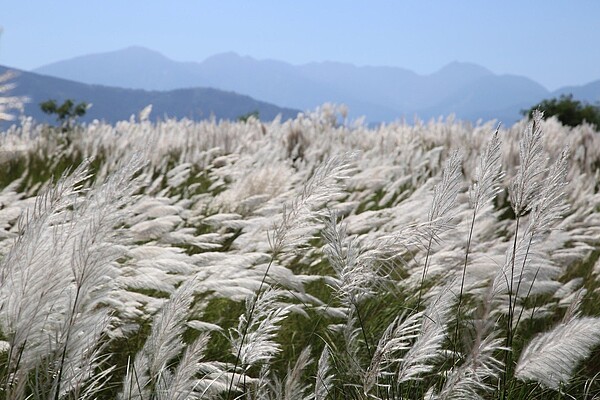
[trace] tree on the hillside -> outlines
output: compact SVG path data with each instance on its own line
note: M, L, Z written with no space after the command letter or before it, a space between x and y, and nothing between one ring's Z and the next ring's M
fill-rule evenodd
M561 123L573 127L581 124L584 122L595 125L596 129L600 129L600 106L591 104L573 99L573 94L563 95L558 98L547 99L534 106L529 109L521 111L523 115L531 116L534 110L538 109L544 112L544 117L556 116Z
M69 130L77 118L85 115L89 106L87 103L83 102L76 104L70 99L65 100L61 106L57 104L56 100L51 99L41 103L40 104L41 111L50 115L56 115L56 119L63 130Z
M237 121L239 122L243 122L243 123L247 122L251 119L260 119L260 115L258 110L255 110L239 116L237 117Z

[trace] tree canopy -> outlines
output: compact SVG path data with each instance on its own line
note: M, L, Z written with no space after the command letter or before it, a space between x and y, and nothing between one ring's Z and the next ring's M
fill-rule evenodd
M51 99L44 102L40 103L40 108L42 112L50 115L55 114L58 123L64 128L69 128L76 118L84 116L88 108L88 103L82 102L75 104L73 100L69 99L65 100L62 105L58 105L56 100Z
M547 99L532 107L526 110L522 110L522 114L531 117L533 111L537 109L543 111L546 117L556 116L562 124L573 127L586 122L590 124L595 125L596 129L600 129L600 106L591 104L574 99L572 94L567 95L562 95L558 98Z

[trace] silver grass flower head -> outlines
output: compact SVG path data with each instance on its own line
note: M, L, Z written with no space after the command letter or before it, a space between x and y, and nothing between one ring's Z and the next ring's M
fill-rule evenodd
M420 332L418 337L412 346L400 361L396 380L400 383L412 380L421 380L423 375L432 371L437 360L443 357L443 351L442 346L446 338L447 329L450 317L450 313L455 301L455 295L450 289L453 283L451 283L440 289L440 293L434 297L423 313Z
M15 76L15 73L8 71L0 75L0 121L11 121L15 119L13 114L8 111L13 110L22 112L24 109L24 104L28 101L28 97L18 96L9 96L8 94L16 85L10 82Z
M342 181L348 178L354 169L352 164L358 153L354 152L332 157L318 167L303 187L299 197L292 202L290 206L284 206L282 220L274 229L268 239L273 253L277 254L286 249L295 249L311 238L306 236L306 228L311 226L318 220L320 209L330 201L340 196L343 192Z
M573 319L559 325L552 330L539 335L532 340L523 350L521 354L515 370L515 375L518 379L535 381L546 387L557 390L563 385L568 383L575 369L579 363L588 357L592 349L600 343L600 318L582 317Z
M141 350L137 353L130 369L127 373L123 385L122 398L126 399L131 398L146 397L152 389L152 383L160 382L165 375L170 373L168 366L180 353L185 346L181 337L186 327L185 322L188 315L189 306L192 302L196 283L194 278L181 285L164 305L154 318L150 334Z
M284 390L284 400L307 400L311 398L309 391L310 385L302 380L304 371L312 362L310 357L311 347L308 346L302 350L293 368L288 370Z
M199 372L211 366L218 370L215 364L201 362L207 347L210 336L208 333L202 333L196 340L186 347L180 362L173 374L166 390L165 398L175 400L184 400L192 397L192 393L207 390L205 386L210 383L211 378L208 376L199 383L196 376Z
M379 340L377 347L374 353L369 367L364 375L363 386L364 393L369 393L380 377L393 374L390 370L391 366L396 364L400 361L404 360L403 356L411 347L415 339L419 337L419 333L422 323L423 312L418 312L414 313L404 313L398 316L389 324Z
M436 221L448 218L450 212L453 208L456 198L461 188L462 180L462 155L459 150L455 150L447 160L442 173L441 181L435 186L433 198L430 210L428 216L429 221Z
M502 177L501 164L501 141L499 137L499 128L497 128L485 149L484 154L480 157L475 176L475 181L470 188L469 193L470 204L476 211L497 195L499 191L499 182Z
M318 360L315 387L314 400L325 400L327 397L331 389L333 381L333 374L331 373L330 360L330 354L329 347L325 345Z
M373 289L379 280L374 261L369 257L363 257L359 250L355 241L346 237L346 228L344 223L338 223L337 218L335 213L331 213L329 218L325 220L325 226L322 233L326 243L324 251L329 261L335 272L336 276L335 284L333 288L344 305L348 307L358 304L364 299L373 295L374 291Z
M549 169L547 176L543 183L541 190L532 205L531 219L528 230L533 235L545 234L550 231L555 221L562 217L564 213L569 209L566 200L565 188L567 185L567 180L569 149L565 148Z
M433 398L441 400L486 399L485 393L493 392L495 388L494 383L498 378L504 364L499 360L495 358L495 354L504 349L502 345L503 340L496 337L493 331L492 333L474 342L472 348L461 365L451 371L438 395Z
M546 157L543 147L541 126L543 113L536 110L533 115L533 121L527 125L520 143L520 165L517 173L512 182L510 193L510 199L511 205L516 216L521 216L528 211L532 206L532 201L540 190L541 182L541 176L545 173Z
M281 293L277 290L269 288L259 294L255 294L247 298L246 307L246 312L239 317L238 327L230 330L229 339L232 347L230 352L235 356L239 356L240 365L245 370L256 364L268 362L281 351L281 346L275 340L280 324L287 316L291 309L291 305L285 305L280 302Z

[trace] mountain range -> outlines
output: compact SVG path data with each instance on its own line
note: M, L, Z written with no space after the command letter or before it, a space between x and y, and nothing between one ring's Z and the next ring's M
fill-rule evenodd
M24 114L33 117L36 121L49 123L54 122L54 117L41 112L39 104L49 99L54 99L60 104L67 99L72 99L76 102L84 101L93 105L80 120L87 122L97 119L112 123L129 119L132 115L136 115L149 104L153 105L151 119L182 118L186 117L195 120L210 118L234 120L249 113L258 112L261 119L271 120L280 114L283 119L295 118L299 111L280 107L232 92L209 88L186 88L163 91L123 88L84 83L18 70L0 65L0 75L10 69L17 75L10 81L17 85L10 92L10 96L25 96L30 99L25 105ZM0 124L0 128L5 128L11 124L5 122Z
M552 92L530 78L514 75L500 75L474 63L452 62L433 74L423 75L398 67L363 66L334 62L325 62L296 65L274 60L259 60L229 52L216 55L198 63L174 61L157 52L141 47L130 47L117 51L87 55L46 65L35 69L36 73L87 83L135 89L162 91L195 87L208 87L245 94L262 101L293 109L312 109L326 102L341 103L348 105L351 117L365 116L368 122L385 122L403 118L411 121L415 116L426 119L455 114L457 118L474 121L496 119L508 125L521 118L520 111L546 98L573 93L575 98L593 103L600 101L600 80L581 86L565 87Z

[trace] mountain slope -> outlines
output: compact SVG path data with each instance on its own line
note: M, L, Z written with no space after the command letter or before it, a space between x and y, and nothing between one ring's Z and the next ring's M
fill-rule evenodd
M200 80L194 73L193 63L181 63L172 61L159 53L142 47L133 46L116 52L101 53L82 56L54 63L35 69L35 73L61 78L83 83L135 89L156 90L168 90L180 88L198 87L202 85L190 83Z
M497 75L485 68L472 63L454 62L429 75L420 75L406 69L395 67L367 66L360 67L345 63L331 62L311 63L297 66L274 60L259 60L229 52L215 55L199 63L173 61L153 51L138 46L112 52L79 57L40 67L36 71L60 77L80 80L84 82L151 90L202 86L243 93L260 100L298 109L312 109L326 102L343 103L349 106L351 117L366 115L369 122L388 121L403 117L411 118L415 115L427 119L454 113L458 118L471 120L494 118L513 122L521 117L519 111L553 94L533 80L521 76ZM568 88L575 92L581 91L588 98L600 98L600 84L593 86Z
M561 88L554 92L553 93L553 97L557 97L563 94L573 94L575 99L585 101L589 103L594 104L600 103L600 80L596 80L585 85L579 86L570 86Z
M173 61L154 51L139 47L131 47L117 51L83 56L39 67L35 72L86 83L150 90L164 90L199 86L216 88L243 93L258 99L293 108L312 109L326 102L346 103L354 115L367 115L370 120L392 120L408 113L418 113L421 109L433 106L440 99L455 92L459 86L491 73L482 67L466 63L452 63L430 76L422 76L403 68L370 66L360 67L345 63L324 62L296 66L276 60L257 60L247 56L243 57L231 52L214 55L199 63Z
M177 118L204 119L213 116L218 119L233 119L251 112L258 111L261 119L270 120L281 114L284 119L294 118L299 111L280 107L231 92L208 88L193 88L168 91L149 91L137 89L128 89L86 84L17 70L18 75L15 79L16 87L10 95L24 95L29 97L30 101L25 107L25 114L33 116L37 121L51 122L51 118L40 111L39 103L49 99L55 99L60 103L66 99L72 99L77 102L84 101L93 104L82 121L90 121L94 119L104 120L111 123L129 118L149 104L153 104L152 118L172 117ZM0 74L7 70L7 67L0 66Z
M424 111L430 115L445 115L453 113L469 120L488 120L495 119L504 123L510 125L522 118L518 111L538 102L548 94L547 90L540 85L526 78L508 75L500 76L484 76L474 82L462 87L430 109ZM505 89L510 86L510 91Z

